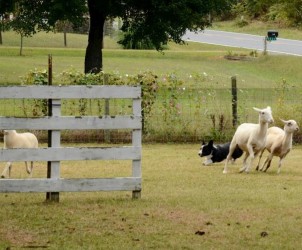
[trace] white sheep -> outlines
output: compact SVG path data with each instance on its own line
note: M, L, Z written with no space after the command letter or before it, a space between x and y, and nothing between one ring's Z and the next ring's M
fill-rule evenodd
M243 166L240 170L240 172L246 171L248 173L255 157L265 147L267 128L268 130L268 124L274 122L271 109L268 105L268 107L264 109L253 108L259 112L259 124L248 123L244 123L239 125L234 135L230 145L229 153L226 160L224 169L222 173L227 173L227 168L228 162L232 159L232 155L237 146L246 153L243 162ZM248 157L251 158L247 161Z
M278 127L272 127L268 129L267 134L267 138L265 147L262 151L260 155L258 164L256 170L258 170L261 158L266 148L270 153L267 157L264 163L260 169L260 171L262 171L266 172L267 170L270 166L273 156L278 156L279 158L278 171L277 173L279 174L281 169L281 165L283 160L290 151L292 147L292 140L293 134L294 132L299 130L299 126L297 124L295 120L291 120L285 121L286 120L281 120L284 124L284 130Z
M38 142L37 137L33 134L28 132L24 133L17 133L16 130L4 130L4 148L8 149L19 148L38 148ZM6 166L1 175L1 178L5 178L5 177L8 170L8 177L10 177L12 165L12 162L7 162ZM25 164L27 173L31 175L29 176L32 177L33 167L33 163L31 160L31 167L29 168L26 161Z

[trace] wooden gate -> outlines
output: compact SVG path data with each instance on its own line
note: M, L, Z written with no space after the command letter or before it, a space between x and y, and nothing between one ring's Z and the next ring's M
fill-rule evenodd
M29 130L46 130L51 132L51 146L46 148L30 149L0 149L0 161L45 161L50 162L50 174L49 178L18 179L0 179L0 192L48 192L56 195L48 197L54 200L58 200L59 192L103 191L132 191L132 198L139 198L141 194L141 133L141 87L119 86L109 86L104 85L100 86L12 86L0 87L0 99L46 99L51 100L52 110L52 116L34 118L0 117L0 130L20 129ZM127 177L105 178L81 178L66 179L60 177L60 161L76 161L78 160L132 160L132 176ZM132 146L110 147L83 147L79 148L73 147L61 147L61 130L97 130L100 129L108 130L121 129L128 129L132 130ZM107 115L103 116L61 116L61 100L64 99L132 99L132 115L111 116Z

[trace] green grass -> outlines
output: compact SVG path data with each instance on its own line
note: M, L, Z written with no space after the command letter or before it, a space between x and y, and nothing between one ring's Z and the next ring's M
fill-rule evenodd
M152 140L157 133L156 140L174 141L180 138L184 141L194 141L211 137L221 140L229 139L233 131L231 125L231 110L230 97L231 76L237 76L238 98L240 122L250 122L258 120L251 107L255 106L261 108L268 105L272 106L276 122L279 118L288 119L296 119L300 124L301 110L299 101L301 96L302 62L300 57L278 55L260 56L250 61L228 61L223 57L231 52L249 54L250 50L243 50L219 46L195 43L184 45L169 44L169 49L161 53L150 50L122 50L114 47L115 42L111 39L106 38L108 46L103 50L103 63L105 72L117 72L121 75L136 75L142 72L151 71L158 75L160 82L164 83L168 75L173 74L184 83L182 87L186 89L179 95L178 104L181 109L181 115L174 117L167 122L163 122L163 98L160 94L157 100L149 128L152 137L147 140ZM4 45L0 47L0 84L20 84L20 80L32 69L46 69L48 64L48 54L52 54L53 60L54 83L60 83L60 73L72 68L82 73L84 66L85 46L81 45L86 43L83 35L73 35L69 37L70 44L77 44L78 40L80 45L66 48L56 46L62 38L62 34L55 34L39 33L38 37L28 38L28 47L24 47L24 56L18 56L19 48L13 45L13 40L4 37ZM285 99L286 109L280 110L280 96L271 90L281 86L283 79L287 82L288 92ZM226 129L221 137L216 135L217 130L218 116L225 114ZM216 128L212 132L210 128L214 127L210 117L212 113L216 115ZM44 48L38 47L40 39L46 43ZM1 110L10 110L6 106L2 105ZM13 37L14 33L6 32ZM203 124L202 129L199 124Z
M135 74L147 71L151 71L159 75L163 75L175 73L185 80L191 75L206 73L215 85L230 86L230 77L234 75L238 76L239 83L239 87L248 88L273 87L284 78L292 85L300 85L300 80L302 76L301 67L301 61L299 57L281 56L260 57L256 60L241 62L229 61L223 58L227 51L215 50L209 51L208 48L204 51L167 51L163 54L155 51L135 51L113 50L104 50L103 55L104 72L119 72L122 74ZM25 76L31 69L47 69L48 61L48 54L52 54L53 58L53 71L55 77L65 70L68 70L72 68L82 72L83 68L85 51L82 49L57 49L53 48L43 49L31 48L25 49L25 56L18 56L18 49L9 47L0 47L0 74L1 78L0 83L5 84L20 83L20 77ZM287 65L291 65L290 69Z
M205 167L201 165L202 160L197 156L199 144L144 144L143 149L143 182L142 199L132 201L130 192L61 193L59 204L44 203L45 194L0 194L1 202L0 227L0 249L10 248L12 249L45 247L52 249L197 249L299 249L301 245L301 182L302 171L300 167L302 147L295 147L286 158L280 175L276 174L277 159L273 160L272 166L267 173L260 173L253 170L250 174L238 174L242 159L238 159L236 165L230 165L228 175L222 175L223 163ZM131 169L130 164L105 162L62 162L61 175L65 177L104 176L121 172ZM15 163L12 173L14 178L26 177L24 163ZM39 163L34 172L34 178L47 176L45 164ZM260 235L264 232L268 233L264 238ZM197 231L205 233L197 236Z
M292 85L300 85L302 76L301 67L301 61L299 57L285 56L272 56L264 57L260 56L254 60L248 61L229 61L223 58L229 53L243 53L248 55L251 51L242 49L237 49L219 46L195 43L189 43L186 45L169 44L169 49L162 54L156 51L120 50L112 39L106 38L105 45L103 52L103 68L105 72L119 72L122 74L135 74L146 71L152 71L159 75L163 75L175 73L185 80L191 75L206 73L212 81L213 85L222 86L230 86L230 76L237 75L239 80L238 84L240 88L252 88L273 87L284 78ZM63 34L43 33L39 33L28 40L24 47L23 56L19 56L19 50L17 42L18 36L11 32L4 32L4 45L0 46L0 84L13 84L20 83L20 78L34 68L42 69L46 69L48 64L48 54L52 54L53 58L53 71L55 76L66 70L73 68L81 72L83 71L84 65L85 46L87 42L87 36L81 35L70 34L70 47L64 48L60 43Z
M51 32L47 33L43 32L40 32L31 37L24 37L23 42L23 47L34 47L43 48L47 47L56 48L64 48L64 40L63 33L57 33ZM88 35L86 35L67 33L67 48L79 48L86 49L88 40ZM20 47L21 40L19 35L11 31L3 32L3 45L6 46ZM113 49L120 48L120 46L110 38L106 36L104 43L104 47Z
M300 167L302 146L295 146L285 160L280 176L276 174L276 158L267 173L252 172L248 174L238 174L242 159L237 160L236 165L230 165L228 175L222 175L223 163L207 167L201 166L201 160L197 155L200 145L196 144L143 144L143 181L142 199L132 201L130 192L60 193L60 203L45 203L45 194L0 194L1 203L0 224L0 249L42 248L53 249L241 249L301 249L301 226L302 222L301 195L302 170ZM187 46L169 45L170 49L163 54L153 51L124 51L113 47L107 48L105 42L104 57L104 71L118 71L122 74L136 74L147 70L151 70L162 77L172 72L177 73L190 87L199 85L206 89L199 97L208 96L207 88L220 89L222 95L229 96L230 76L237 75L239 88L247 88L247 92L243 91L240 98L242 108L250 110L252 103L248 102L247 97L254 96L254 105L264 102L259 96L260 91L251 92L250 88L262 88L264 93L268 88L272 88L284 78L292 85L301 86L301 59L296 57L282 56L261 57L254 61L236 62L228 61L223 58L232 49L218 46L191 43ZM6 42L0 49L0 84L20 83L19 77L36 68L47 68L47 56L50 52L53 56L55 76L72 66L79 71L83 70L85 47L85 36L75 37L75 44L70 40L68 49L62 47L62 34L57 34L49 40L48 35L40 33L43 42L29 40L24 50L24 56L18 56L18 43L14 37L8 45L8 37L4 37ZM84 162L62 162L61 167L61 176L67 178L121 176L131 174L131 165L129 161L86 161ZM12 178L27 178L23 162L13 164ZM195 129L198 136L204 136L208 129L198 130L209 118L204 111L199 116L198 125ZM46 177L46 163L38 162L34 170L34 178ZM192 82L190 76L204 73L208 76L206 81ZM211 107L210 98L218 100L214 97L209 97L205 107ZM301 92L297 91L295 99L299 103ZM193 103L185 107L187 111L192 112ZM162 114L159 109L160 114L153 120L162 121ZM180 126L175 121L169 128ZM217 108L222 109L227 103L220 104ZM1 172L6 164L1 163ZM245 50L237 52L250 53Z

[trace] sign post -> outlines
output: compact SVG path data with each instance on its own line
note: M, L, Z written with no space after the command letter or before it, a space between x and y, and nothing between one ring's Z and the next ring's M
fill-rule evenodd
M264 47L263 54L266 55L267 55L267 42L276 41L278 36L278 31L273 30L269 30L267 33L267 35L264 39Z

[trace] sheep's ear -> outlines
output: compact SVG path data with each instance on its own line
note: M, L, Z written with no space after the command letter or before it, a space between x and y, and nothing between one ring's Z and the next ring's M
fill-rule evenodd
M254 107L253 108L254 110L258 112L261 112L261 109Z
M280 118L280 122L281 121L285 124L289 121L286 121Z

